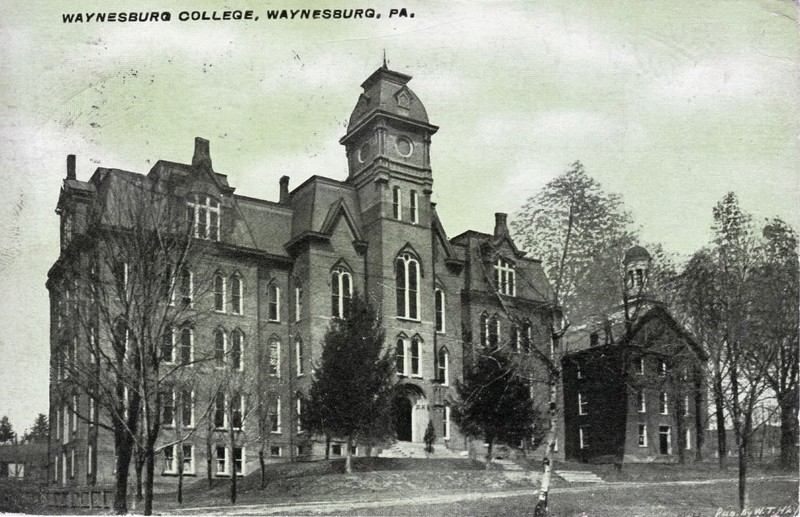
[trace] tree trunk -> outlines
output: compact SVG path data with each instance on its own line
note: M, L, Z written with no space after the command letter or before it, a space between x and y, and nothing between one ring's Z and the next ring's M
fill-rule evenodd
M779 463L781 468L789 470L796 470L798 463L798 451L797 447L798 437L798 424L797 417L798 409L797 394L796 390L792 390L786 396L779 398L779 402L781 418L780 439L780 458Z
M233 425L233 415L231 411L229 414L229 430L230 452L230 473L231 477L230 496L231 504L235 504L237 496L237 477L235 455L236 441L236 437ZM243 456L242 461L244 462L245 458Z
M719 470L725 470L727 466L726 461L727 448L725 428L724 397L721 373L717 370L714 374L714 380L713 384L715 408L715 413L717 425L717 446L719 466Z
M182 441L177 445L178 449L178 454L176 454L178 461L178 475L177 498L178 505L182 505L183 500L182 496L183 482L183 466Z
M115 490L113 508L114 513L118 515L124 515L128 513L127 502L127 489L129 472L129 468L132 452L132 445L129 439L123 438L114 441L118 442L115 447L116 451L116 469Z
M325 461L329 460L330 452L331 439L330 435L326 433L325 436L326 443L325 450Z
M144 454L141 451L139 446L136 446L135 464L136 490L134 504L134 509L140 508L144 498L143 493L143 471L145 460Z
M152 515L153 497L154 472L155 468L155 457L154 444L148 438L148 442L145 452L146 456L145 465L145 478L144 501L144 507L143 514L146 516Z
M543 517L547 515L547 511L550 480L551 482L553 455L556 441L557 411L557 394L558 378L555 374L551 373L549 377L549 399L550 397L549 410L550 426L547 441L547 446L543 463L543 471L540 483L539 497L534 512L534 517Z
M747 504L746 480L748 461L748 440L746 436L742 436L740 439L739 451L738 488L739 507L740 511L744 510Z
M266 471L265 452L265 448L263 443L259 451L260 478L260 486L263 490L266 486Z
M351 445L352 439L348 436L346 445L347 449L346 454L345 469L345 473L350 474L352 473L351 450Z
M488 445L485 468L487 470L491 469L492 462L493 448L493 442L492 438L487 440Z
M208 434L206 441L206 453L207 473L207 477L208 485L209 489L213 488L213 480L212 471L213 465L212 450L212 446L211 439L213 435L213 430L209 429Z
M705 433L703 422L705 416L703 411L701 386L696 384L695 403L695 432L696 436L695 459L697 462L701 462L703 458L702 449L704 443Z

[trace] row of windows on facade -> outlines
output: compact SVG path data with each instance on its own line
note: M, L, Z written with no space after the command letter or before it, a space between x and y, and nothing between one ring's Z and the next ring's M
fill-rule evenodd
M487 347L496 348L501 345L500 338L502 334L501 327L501 319L496 313L490 317L488 313L484 311L480 317L480 342L482 346ZM509 340L510 349L514 352L530 353L534 345L533 334L533 328L531 322L526 320L522 323L521 327L515 324L512 325Z
M659 442L661 454L672 454L671 426L659 426ZM580 426L578 430L579 444L580 449L589 449L589 426ZM649 440L648 439L647 424L638 424L638 446L644 448L648 447ZM692 450L692 443L691 438L692 436L691 429L684 429L684 446L685 450Z
M420 361L420 356L422 348L422 340L418 335L410 339L402 335L397 338L395 350L396 373L401 376L407 376L421 378ZM445 347L441 347L435 354L435 380L445 385L449 385L449 352Z
M646 375L646 361L644 357L639 357L635 362L636 367L635 372L639 375ZM665 377L669 370L667 362L662 360L658 364L657 374L661 377ZM576 363L576 375L577 379L583 379L583 372L580 363ZM681 372L681 378L685 381L689 379L689 368L683 368Z
M399 220L403 220L402 192L400 187L395 186L392 190L392 214L394 219ZM409 221L413 224L419 224L419 202L417 190L411 190L409 193L409 209L408 213Z
M579 392L577 405L578 415L583 416L588 414L589 401L586 394ZM667 392L659 392L659 413L662 415L669 415L669 398ZM637 411L640 413L647 413L647 405L646 394L644 390L637 391ZM678 410L681 415L687 417L690 415L690 396L685 394L684 398L679 400L679 406Z

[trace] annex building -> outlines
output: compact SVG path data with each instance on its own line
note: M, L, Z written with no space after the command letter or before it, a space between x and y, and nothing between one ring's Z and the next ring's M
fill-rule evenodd
M379 310L386 332L386 345L395 352L397 382L418 384L425 396L399 399L393 404L396 436L399 441L422 442L429 420L437 430L437 447L464 451L470 445L450 419L449 400L455 398L454 387L478 344L509 346L533 372L536 349L550 350L549 322L555 310L551 288L539 261L519 250L509 235L505 214L496 214L493 234L472 231L450 238L431 201L435 181L430 161L432 138L437 131L418 96L407 86L411 77L382 67L365 79L342 140L348 166L347 178L313 177L291 189L288 176L281 178L279 200L256 199L238 194L225 175L213 168L209 142L197 137L191 163L157 162L146 175L112 168L98 168L88 181L77 180L74 157L70 157L57 208L61 221L61 254L48 275L51 303L50 482L65 486L112 482L115 467L109 413L126 409L104 407L73 381L81 369L100 368L106 355L125 361L126 343L135 338L135 330L112 328L100 320L87 324L74 314L97 303L98 297L72 272L89 271L94 278L107 277L125 295L126 285L141 271L128 262L109 267L91 262L99 250L97 227L119 232L145 210L125 208L133 191L158 192L169 213L191 228L194 248L203 253L167 290L173 294L158 303L192 312L191 324L176 320L158 353L166 372L181 370L163 397L156 476L168 482L182 468L185 476L206 476L208 464L214 477L246 474L258 468L260 450L270 462L322 456L326 439L310 435L301 425L303 393L308 390L326 330L334 318L347 318L349 301L357 291ZM382 447L358 444L353 452L359 455L378 453ZM343 455L344 442L332 436L330 455Z

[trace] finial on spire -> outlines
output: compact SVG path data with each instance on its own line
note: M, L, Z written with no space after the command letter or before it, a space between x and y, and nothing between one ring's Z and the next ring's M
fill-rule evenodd
M388 69L387 62L386 54L386 50L384 48L383 50L383 67L384 69Z

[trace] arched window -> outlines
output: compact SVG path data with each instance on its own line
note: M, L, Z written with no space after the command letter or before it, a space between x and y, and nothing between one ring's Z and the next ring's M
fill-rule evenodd
M193 330L189 327L184 327L181 331L181 337L180 341L181 351L181 359L182 363L187 364L191 363L193 360Z
M413 376L420 376L420 338L415 336L411 341L410 352L411 374Z
M445 333L445 295L442 289L437 288L435 291L435 328L436 332Z
M299 432L303 431L301 415L302 411L302 405L303 395L301 391L297 391L295 395L296 411L296 430Z
M525 354L530 353L532 344L532 329L530 321L525 321L523 327L522 346L522 350Z
M244 337L242 332L237 329L232 332L231 337L231 349L230 353L231 367L236 370L243 370L243 363L242 358Z
M396 373L399 375L406 375L405 356L405 339L401 338L398 338L396 344L395 356L396 360Z
M234 275L231 279L231 300L232 312L235 314L243 314L243 285L241 277Z
M489 329L489 318L487 313L483 312L480 317L480 326L479 330L480 336L480 341L481 345L485 347L488 343Z
M495 313L490 320L489 325L489 335L488 339L490 347L495 348L498 346L500 333L500 321L497 315Z
M197 238L214 240L215 241L219 240L220 206L218 201L211 197L200 194L190 195L187 201L187 221L191 228L192 235Z
M519 352L520 348L520 334L519 329L515 323L511 328L511 348L513 352Z
M220 312L225 312L225 278L220 272L216 272L214 276L213 288L214 292L214 310Z
M280 377L280 357L281 353L280 348L280 341L273 338L269 344L269 375L273 377Z
M295 288L295 322L300 321L302 317L303 299L303 290L302 286L298 284Z
M418 196L416 190L410 190L410 219L413 224L418 224L419 220L418 207Z
M277 322L280 321L280 288L273 283L268 288L268 317L269 321Z
M350 305L352 298L352 277L349 272L341 268L335 268L331 274L331 295L332 317L341 318L345 319L349 317Z
M295 343L296 361L296 373L298 377L304 375L304 347L302 339L298 336Z
M516 295L515 288L515 273L514 264L499 256L495 261L494 265L495 279L495 284L497 289L500 294L514 296Z
M392 192L393 200L392 198L393 213L393 217L397 220L401 220L402 216L401 196L400 187L393 187Z
M449 354L446 348L442 347L439 351L437 355L437 380L445 385L449 385Z
M222 328L217 328L214 332L214 352L215 366L219 368L224 366L225 357L226 351L226 342L227 340L225 332Z
M186 307L191 306L193 297L193 276L192 271L184 270L181 272L180 283L180 297L182 305Z
M396 285L397 313L398 317L417 320L419 317L418 311L419 297L418 285L419 287L419 264L418 260L408 253L404 253L396 259Z

